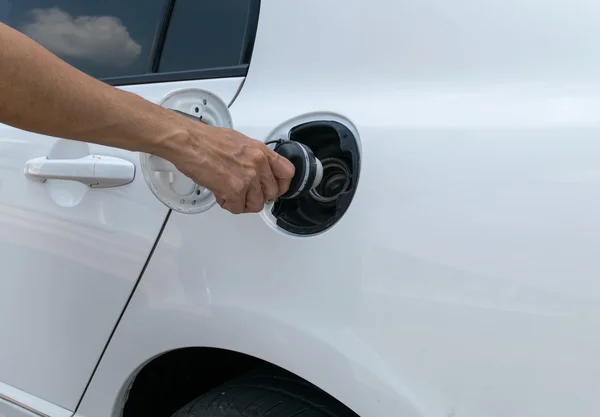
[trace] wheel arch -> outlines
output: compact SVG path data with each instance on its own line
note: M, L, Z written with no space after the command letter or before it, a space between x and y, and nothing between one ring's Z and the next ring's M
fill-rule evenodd
M201 367L216 357L222 361L233 359L241 366L227 370L226 375L236 376L249 366L261 364L276 367L310 383L361 416L379 415L380 406L393 407L403 417L421 417L425 415L405 385L397 384L377 355L361 346L360 340L347 335L345 344L329 342L318 335L300 327L281 322L277 319L230 307L222 309L214 307L209 316L199 317L198 312L173 309L149 309L141 316L134 302L119 325L76 412L77 417L133 416L126 409L135 403L134 394L138 399L140 387L145 384L152 384L152 378L162 374L151 371L157 364L179 356L175 361L182 361L187 355L194 357L195 365ZM211 387L204 385L196 394ZM184 374L175 374L174 379Z
M279 375L286 374L291 378L297 378L306 383L311 383L296 375L264 360L242 353L224 349L205 347L187 347L169 351L157 356L144 364L136 374L131 383L121 411L122 417L135 417L143 415L171 416L176 411L196 398L225 383L253 371L261 369ZM344 416L358 417L355 413L338 400L326 393L331 399L341 405L347 412Z

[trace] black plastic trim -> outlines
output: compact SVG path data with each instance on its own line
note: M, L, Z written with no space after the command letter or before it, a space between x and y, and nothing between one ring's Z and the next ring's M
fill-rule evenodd
M251 61L254 50L255 41L258 29L258 25L260 14L261 0L251 0L249 11L248 20L244 42L240 57L240 63L249 65Z
M248 64L243 64L238 66L215 68L198 70L143 74L130 76L105 78L101 78L100 80L112 86L120 86L136 84L146 84L164 82L184 81L189 80L222 78L241 77L246 76L248 68Z
M165 5L165 10L163 14L163 18L158 27L156 32L149 60L149 73L157 73L163 48L170 22L175 3L176 0L166 0Z

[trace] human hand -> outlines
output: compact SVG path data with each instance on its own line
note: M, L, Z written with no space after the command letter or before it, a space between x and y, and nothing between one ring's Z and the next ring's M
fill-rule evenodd
M179 140L170 141L170 153L164 156L175 165L177 169L197 183L212 191L221 207L234 214L261 212L266 201L271 201L286 193L294 174L294 167L292 163L272 150L262 142L248 137L232 129L212 127L195 121L186 125L185 133L178 135Z

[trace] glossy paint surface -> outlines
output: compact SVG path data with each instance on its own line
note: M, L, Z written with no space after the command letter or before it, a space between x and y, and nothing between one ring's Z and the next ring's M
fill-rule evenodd
M600 49L599 2L583 0L476 1L319 1L263 0L254 56L243 90L231 108L234 128L263 141L275 127L295 117L317 111L335 112L352 121L360 136L363 163L359 188L347 214L332 230L313 238L295 238L277 232L259 215L233 216L217 208L196 216L173 214L139 287L107 351L79 411L82 417L118 415L125 387L142 363L168 350L186 346L215 346L258 356L296 373L331 393L363 417L397 416L492 417L586 417L600 414L600 278L600 139Z
M21 416L62 417L68 417L72 416L72 412L57 406L25 392L14 388L0 382L0 415L6 417Z
M0 260L3 268L0 282L0 382L66 409L74 410L122 310L147 259L166 217L168 210L149 190L139 170L139 158L136 153L31 134L2 125L0 129ZM82 183L53 180L42 183L27 179L23 173L26 160L37 157L51 155L55 158L78 158L89 153L118 157L136 164L137 175L132 183L117 188L91 189ZM198 82L227 101L232 100L241 83L240 79ZM128 88L152 101L159 101L173 89L185 87L188 83L170 83L146 89L135 87Z
M3 400L0 397L0 416L5 417L39 417L39 415L31 412L21 407L19 407L13 404Z

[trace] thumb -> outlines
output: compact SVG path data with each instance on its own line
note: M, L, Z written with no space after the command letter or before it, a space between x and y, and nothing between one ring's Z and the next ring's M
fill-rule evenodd
M272 172L277 181L279 185L279 195L283 195L287 191L294 176L295 171L295 167L289 160L275 152L269 149L269 160Z

